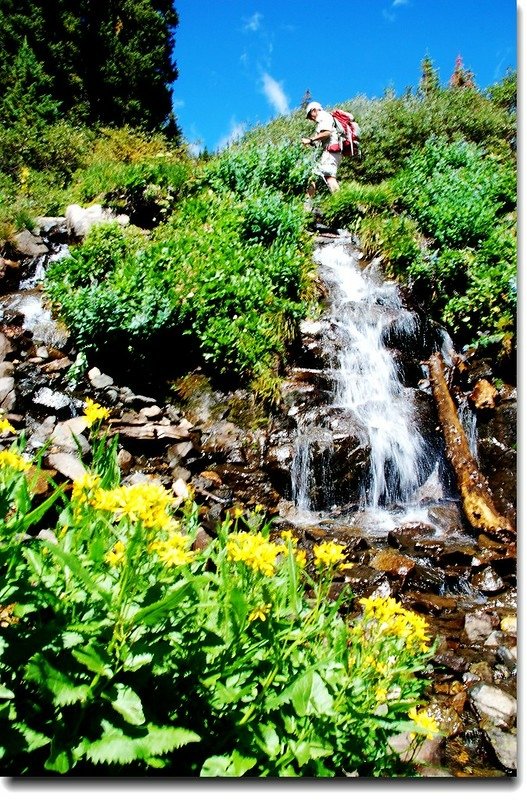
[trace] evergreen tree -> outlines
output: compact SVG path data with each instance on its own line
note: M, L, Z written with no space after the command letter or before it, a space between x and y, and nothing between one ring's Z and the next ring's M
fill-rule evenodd
M59 103L54 100L49 93L51 81L25 39L14 59L10 72L10 82L0 99L0 113L5 126L38 126L56 121L59 113Z
M438 92L440 86L438 74L433 65L432 59L427 54L421 64L421 77L419 85L419 94L425 98L430 97Z
M449 83L452 88L460 89L459 88L475 89L476 87L474 80L474 73L464 67L461 55L457 55L454 71L450 79Z
M148 130L158 130L168 125L169 132L179 134L172 115L171 85L177 77L177 69L173 60L174 34L179 20L172 0L20 0L0 0L0 44L4 57L0 72L0 93L12 83L11 66L25 38L51 80L51 92L54 99L60 101L63 111L76 120L114 125L141 126Z

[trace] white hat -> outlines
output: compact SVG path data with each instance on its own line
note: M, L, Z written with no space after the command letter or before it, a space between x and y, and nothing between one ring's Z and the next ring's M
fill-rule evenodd
M318 112L318 110L322 110L322 107L320 103L316 102L311 102L307 105L306 110L306 116L307 118L309 114L312 110L316 109Z

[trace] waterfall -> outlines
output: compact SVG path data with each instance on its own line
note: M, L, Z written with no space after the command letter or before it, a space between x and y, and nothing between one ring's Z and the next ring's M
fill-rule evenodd
M395 282L384 281L374 263L362 270L358 262L359 255L342 237L318 248L315 252L321 278L328 289L328 309L326 315L330 332L324 346L331 369L333 389L324 413L326 429L320 430L320 420L313 426L309 415L299 416L292 475L293 499L298 509L307 510L322 506L314 502L312 462L315 450L327 449L326 462L331 462L331 443L347 424L344 420L354 420L369 454L368 467L363 475L360 506L369 508L407 502L431 472L425 442L418 429L413 401L413 391L403 385L397 360L386 343L388 332L409 340L415 335L418 321L416 315L404 308Z

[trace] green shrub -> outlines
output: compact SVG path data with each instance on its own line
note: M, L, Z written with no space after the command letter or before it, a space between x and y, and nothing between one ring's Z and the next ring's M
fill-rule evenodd
M397 177L396 188L410 214L417 220L425 234L433 236L440 246L454 247L475 245L490 234L497 215L515 207L515 173L512 166L503 165L500 161L487 156L475 146L462 141L449 144L444 140L432 139L409 159L405 168Z
M312 155L298 142L283 141L279 144L233 146L216 159L205 166L200 182L205 186L209 186L217 191L232 191L240 195L261 191L265 187L279 190L286 195L296 195L305 193L312 168Z
M187 337L186 356L197 364L207 364L210 372L243 381L258 376L263 386L262 373L276 372L295 328L304 313L309 284L308 240L303 232L304 214L301 202L280 202L279 196L252 195L254 212L231 196L219 197L206 192L183 201L166 225L158 227L151 241L110 224L94 228L70 257L54 263L47 273L47 291L81 350L112 356L118 361L124 356L147 359L159 335ZM264 233L262 218L274 221L273 241L265 246L257 238ZM172 365L177 375L178 364Z
M421 251L417 226L412 220L404 216L397 216L381 214L363 219L358 229L361 246L366 256L370 258L378 256L382 259L383 266L388 276L406 276L421 258Z
M390 745L390 736L403 731L415 738L409 751L439 731L423 700L427 680L422 676L434 649L424 620L392 599L363 599L350 616L352 598L345 591L331 600L334 576L346 568L344 546L328 540L302 550L289 530L273 535L261 508L230 510L206 550L193 549L199 525L199 509L187 487L179 487L177 497L155 482L121 486L116 456L117 441L99 433L109 410L87 400L84 413L94 454L90 469L73 483L70 493L59 487L42 505L34 506L32 482L43 477L23 454L20 441L0 453L0 505L5 513L0 526L0 707L4 721L0 731L0 762L3 774L27 777L48 775L222 777L343 777L347 774L385 778L412 774ZM46 511L48 526L43 536L24 536ZM0 422L0 435L12 434L10 423Z
M387 211L394 206L397 196L390 182L384 181L378 184L362 184L355 181L341 184L340 191L327 196L322 200L321 204L325 217L331 225L356 230L359 223L365 217L381 213Z

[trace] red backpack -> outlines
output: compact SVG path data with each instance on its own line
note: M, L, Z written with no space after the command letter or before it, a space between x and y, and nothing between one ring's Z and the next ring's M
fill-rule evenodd
M341 109L336 109L330 113L334 120L339 137L339 142L328 146L327 150L331 152L341 152L345 156L351 156L356 157L360 156L360 127L355 121L352 114Z

